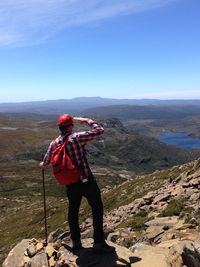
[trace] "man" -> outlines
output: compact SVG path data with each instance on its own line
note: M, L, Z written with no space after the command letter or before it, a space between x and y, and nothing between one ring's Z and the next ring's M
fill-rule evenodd
M66 114L64 114L58 118L58 125L61 133L55 140L57 146L62 145L65 139L68 138L65 148L68 155L71 159L74 164L81 168L82 173L79 180L77 182L67 185L66 184L66 188L67 196L69 201L68 218L69 225L71 234L72 244L72 248L74 251L80 249L82 246L80 236L80 230L78 220L78 214L81 202L83 196L87 198L88 202L92 209L93 222L94 236L94 240L93 249L97 251L101 250L106 251L112 252L114 248L107 245L104 238L103 225L103 206L100 191L96 181L89 166L84 146L89 142L90 142L98 137L103 134L104 130L102 126L96 122L88 118L76 117L72 119L72 117ZM44 158L43 162L40 163L40 167L43 168L50 163L51 159L51 155L55 148L53 141L50 144L46 154ZM88 124L92 130L72 133L73 125L74 122L78 122L82 124Z

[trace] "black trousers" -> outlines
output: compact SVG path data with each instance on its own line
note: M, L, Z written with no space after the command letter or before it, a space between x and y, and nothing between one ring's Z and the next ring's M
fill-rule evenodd
M101 198L100 190L98 186L96 181L92 179L91 178L88 182L84 183L80 181L77 182L70 185L67 185L66 188L67 196L69 201L68 216L68 220L71 234L71 238L74 242L78 242L80 239L80 232L78 216L80 206L82 197L86 197L87 200L90 206L91 206L93 219L94 239L94 243L104 242L103 221L103 206Z

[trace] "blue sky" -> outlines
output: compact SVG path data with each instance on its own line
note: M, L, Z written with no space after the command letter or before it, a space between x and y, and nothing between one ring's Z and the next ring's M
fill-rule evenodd
M66 99L83 96L97 96L113 98L146 98L169 99L200 99L200 0L61 0L1 0L0 5L0 102L12 102L57 99Z

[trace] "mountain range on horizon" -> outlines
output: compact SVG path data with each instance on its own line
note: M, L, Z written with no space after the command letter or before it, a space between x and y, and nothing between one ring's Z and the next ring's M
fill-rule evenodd
M92 97L77 97L79 98L67 99L50 100L42 101L18 102L12 103L0 103L0 113L7 112L24 112L42 114L55 114L68 113L72 115L80 114L85 110L92 108L96 108L108 106L126 105L133 106L154 106L158 107L175 106L200 106L200 99L195 100L186 100L176 99L170 100L148 99L116 99L112 98Z

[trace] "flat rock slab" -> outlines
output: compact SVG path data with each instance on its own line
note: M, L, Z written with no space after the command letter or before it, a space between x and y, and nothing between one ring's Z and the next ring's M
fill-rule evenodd
M131 266L136 267L171 267L167 260L169 250L165 248L153 247L154 246L143 245L138 251L134 253L134 257L142 260L137 260L139 261L132 264L131 265Z
M164 233L163 226L151 226L147 228L146 233L147 238L151 240L158 236L159 235L163 233Z
M177 237L176 239L167 240L162 242L158 244L157 243L157 247L168 248L168 249L172 247L172 246L176 244L180 241Z
M181 219L180 221L178 216L173 216L169 217L158 217L150 221L145 223L146 226L167 226L172 227L176 225L177 225L178 221L180 223L182 223L182 221Z
M161 194L155 197L153 203L156 204L162 201L167 201L169 199L171 195L168 193L163 193L165 194Z
M24 256L24 252L29 245L29 239L24 239L11 250L7 257L2 266L5 267L20 267L24 261L23 262Z

